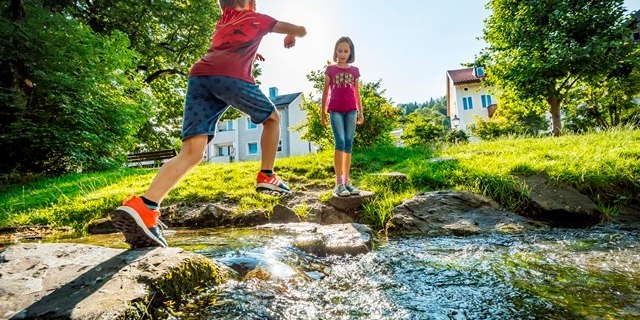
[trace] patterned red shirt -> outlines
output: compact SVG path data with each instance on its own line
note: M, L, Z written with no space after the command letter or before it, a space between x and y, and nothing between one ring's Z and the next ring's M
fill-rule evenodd
M350 66L347 68L342 68L335 65L331 65L326 68L325 73L328 77L330 82L330 98L328 107L328 111L343 112L348 112L357 110L355 91L355 87L357 84L357 79L361 76L358 68L354 66Z
M272 31L277 20L269 16L248 10L225 9L221 18L216 26L211 45L206 55L193 65L190 71L190 76L225 76L255 83L255 80L251 74L253 62L262 38L268 33Z

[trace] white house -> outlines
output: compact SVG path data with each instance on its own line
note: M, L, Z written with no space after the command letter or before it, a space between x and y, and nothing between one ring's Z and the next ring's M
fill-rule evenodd
M260 138L264 127L252 123L249 117L243 114L239 119L218 122L214 139L209 144L205 152L205 162L231 162L251 160L259 160L261 152L260 147ZM302 133L293 131L289 128L299 125L306 120L306 112L302 110L303 94L297 93L282 95L278 95L278 89L273 87L269 89L269 97L279 110L281 119L280 142L278 148L277 157L286 157L313 153L318 150L312 143L301 139Z
M497 99L491 94L492 88L482 86L481 78L485 76L484 72L484 68L480 67L451 70L446 71L446 87L447 91L446 95L447 111L447 115L452 121L452 125L455 129L457 122L457 129L466 131L470 125L474 123L476 115L484 119L491 118L497 107Z

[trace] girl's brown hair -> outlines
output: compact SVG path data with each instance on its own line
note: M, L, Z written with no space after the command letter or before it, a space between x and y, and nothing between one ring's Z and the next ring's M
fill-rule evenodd
M352 41L349 37L344 36L340 38L339 38L335 45L334 50L333 61L337 63L337 49L339 44L343 42L347 43L349 45L350 49L350 55L348 59L347 58L347 63L353 63L355 60L355 49L354 45Z

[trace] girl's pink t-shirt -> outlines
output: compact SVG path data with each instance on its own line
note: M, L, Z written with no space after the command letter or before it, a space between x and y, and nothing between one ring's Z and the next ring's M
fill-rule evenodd
M357 79L361 76L358 68L354 66L350 66L346 68L342 68L335 65L331 65L326 68L325 73L329 77L330 97L328 108L328 112L349 112L357 110L357 101L355 95L355 87L357 83Z

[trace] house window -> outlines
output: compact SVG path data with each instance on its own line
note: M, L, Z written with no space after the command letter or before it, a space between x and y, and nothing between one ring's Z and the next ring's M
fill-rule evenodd
M234 130L233 125L233 121L231 120L226 120L228 121L223 121L218 123L218 131L221 132L228 131L232 131Z
M277 152L281 152L282 150L282 140L280 140L278 146Z
M250 118L247 118L247 129L256 129L257 127L257 125L256 124L252 122Z
M232 146L230 145L217 145L217 156L228 156L231 154L231 150Z
M633 36L634 41L640 41L640 32L635 32L634 31Z
M482 107L482 108L486 108L490 105L492 104L492 99L491 95L481 95Z
M473 104L472 97L463 97L463 109L466 110L472 110L473 108Z
M257 142L247 143L248 150L248 155L257 155L258 153L258 146Z

